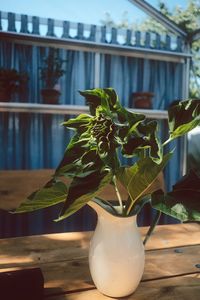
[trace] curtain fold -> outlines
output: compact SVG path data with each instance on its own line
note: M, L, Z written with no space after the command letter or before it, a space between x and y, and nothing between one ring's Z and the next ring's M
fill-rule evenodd
M69 132L60 125L62 121L71 116L45 115L25 113L0 113L0 157L0 170L55 168L62 156L70 136ZM138 91L149 91L154 93L153 109L167 109L171 102L182 97L182 76L183 68L182 64L113 55L101 54L99 75L100 79L99 87L111 87L115 88L123 105L127 107L132 107L131 93ZM0 40L0 67L9 68L14 68L22 72L27 72L29 77L26 88L18 95L14 95L12 101L35 103L42 103L40 92L42 85L40 77L40 69L44 57L48 54L49 48L21 45ZM60 225L51 224L46 220L54 215L54 207L47 210L24 216L22 220L17 216L12 217L4 212L0 212L0 237L30 234L36 234L46 231L54 232L92 229L96 219L86 208L69 221L64 222ZM85 105L83 98L79 95L78 90L94 88L95 72L95 54L87 52L59 49L59 56L65 61L63 65L65 72L59 82L61 91L60 104ZM166 180L168 189L180 176L180 142L175 143L176 151L173 158L165 172ZM147 217L145 211L139 220L141 226L147 221L151 221L153 213ZM166 137L166 128L163 124L161 135ZM168 222L165 218L162 222Z

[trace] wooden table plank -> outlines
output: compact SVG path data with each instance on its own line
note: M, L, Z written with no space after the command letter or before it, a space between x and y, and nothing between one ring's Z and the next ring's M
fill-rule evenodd
M143 280L147 280L165 277L175 276L183 274L187 274L191 273L200 272L200 271L196 266L200 264L200 244L195 246L190 246L175 248L148 251L146 252L145 267L143 278Z
M131 300L176 300L200 300L200 274L194 274L191 276L184 276L166 279L156 280L145 282L141 282L134 294L122 299ZM96 300L105 300L112 299L103 295L95 289L91 290L82 292L50 297L47 299L56 300L89 300L87 299ZM120 298L111 298L113 299L118 299Z
M7 239L0 240L0 268L2 272L12 268L21 268L33 266L39 266L42 270L45 280L45 294L49 296L51 295L58 294L91 288L93 288L93 284L90 275L87 261L89 240L92 232L82 233L65 233ZM194 266L200 263L200 228L199 224L180 224L178 225L171 225L157 226L156 230L149 242L147 246L145 270L142 285L161 277L181 276L190 273L198 275L198 269ZM142 236L146 232L147 228L141 228ZM165 285L160 290L165 289ZM91 298L82 298L86 300ZM185 298L176 298L180 300Z
M175 248L164 250L166 249L148 251L146 254L146 260L144 274L142 280L144 282L157 279L163 278L167 278L176 276L180 276L184 274L200 274L200 270L195 266L200 263L200 245L197 246L193 246L183 247L178 248L183 252L175 252ZM45 294L53 293L57 293L56 287L59 286L60 290L65 291L69 291L73 292L78 289L86 289L94 287L89 270L88 261L85 257L74 261L57 263L53 263L49 264L41 265L41 268L45 277L45 287L46 289ZM53 287L55 288L53 291Z
M166 248L183 246L200 244L200 224L196 223L187 223L187 224L165 225L156 226L156 228L152 235L148 241L146 246L146 250L157 249L161 249ZM146 227L142 228L143 235L146 228L145 228Z
M177 248L164 249L147 251L146 256L145 269L142 281L146 281L183 275L186 274L198 273L199 269L195 266L200 263L200 245L195 246L179 247L176 253ZM89 270L88 259L85 257L66 261L42 263L38 262L37 266L41 268L45 281L45 294L54 294L62 291L73 292L79 289L86 289L94 287ZM16 270L16 268L1 269L1 271Z
M89 243L92 233L90 232L78 232L76 233L64 233L43 235L5 239L0 239L0 268L7 268L17 266L30 266L39 263L62 261L74 259L88 256L88 249ZM163 225L157 226L155 232L147 243L146 250L159 249L182 246L185 245L193 245L200 244L200 224L191 224ZM148 228L144 227L140 228L143 238Z
M20 238L0 239L0 269L5 268L17 266L29 266L34 265L40 263L45 263L54 261L74 260L72 259L88 256L88 247L90 238L92 233L91 232L85 233L78 232L76 233L69 233L53 234L37 236L19 237Z

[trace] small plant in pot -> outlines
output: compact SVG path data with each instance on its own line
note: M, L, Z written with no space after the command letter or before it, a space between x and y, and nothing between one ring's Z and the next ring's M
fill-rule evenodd
M144 245L158 219L161 212L177 218L182 221L200 221L200 178L198 174L191 172L183 177L173 188L172 192L165 194L160 190L151 193L151 188L158 175L164 168L173 154L173 150L166 152L165 146L175 139L185 134L200 123L200 100L190 100L181 102L177 105L169 108L169 138L162 143L157 136L158 125L155 120L146 119L144 115L130 111L121 106L116 92L112 88L87 90L81 92L90 108L90 114L82 114L63 123L65 127L74 130L74 135L69 142L62 159L51 179L44 187L30 195L26 201L15 211L19 213L32 211L63 202L60 214L56 221L60 221L71 215L87 204L93 208L98 214L98 222L90 245L89 256L89 266L94 283L101 293L114 297L122 297L133 293L141 279L144 267ZM155 221L143 243L139 234L136 223L137 215L144 205L149 202L158 212ZM115 190L118 200L118 204L100 198L99 194L108 184ZM131 165L122 164L120 157L136 158ZM120 184L126 189L128 196L125 202L121 199ZM65 182L65 178L70 178L69 184Z
M43 65L40 69L40 74L43 85L44 88L41 91L42 98L44 103L47 104L58 104L59 100L60 92L58 88L55 87L58 85L59 80L60 76L61 78L65 72L63 68L62 69L63 64L65 61L60 58L59 55L58 49L55 49L51 48L50 47L48 56L44 59L43 64Z
M150 92L134 92L133 94L132 92L132 97L133 105L135 108L150 109L152 108L152 99L154 96L154 94Z
M5 102L10 101L13 94L22 92L28 80L28 76L27 73L23 72L19 72L15 69L12 69L0 68L0 100L1 102Z

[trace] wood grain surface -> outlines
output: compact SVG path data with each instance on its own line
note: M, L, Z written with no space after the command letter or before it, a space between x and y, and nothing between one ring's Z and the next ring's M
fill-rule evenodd
M57 295L50 298L52 300L108 300L115 299L138 300L200 300L200 274L198 273L189 276L185 275L183 276L145 282L141 282L136 291L131 295L127 297L123 298L110 298L103 295L95 289L90 290L82 292L63 295Z
M0 272L38 266L40 267L43 273L45 281L45 296L53 300L62 300L67 299L71 300L102 299L110 299L102 295L95 289L89 272L88 263L88 249L91 232L84 232L82 233L65 233L5 239L0 240ZM200 265L200 225L194 223L190 224L164 225L157 226L155 232L146 247L146 261L144 274L141 282L136 292L126 299L185 299L200 299L200 269L196 267ZM148 228L140 228L143 238Z

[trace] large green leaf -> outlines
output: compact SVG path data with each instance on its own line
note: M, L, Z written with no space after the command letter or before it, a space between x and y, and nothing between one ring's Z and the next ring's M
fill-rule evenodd
M144 196L146 197L142 197L140 200L140 201L135 202L133 206L132 207L132 208L129 213L129 216L133 215L137 215L141 210L144 206L145 204L149 203L151 199L150 200L150 196ZM129 203L131 203L131 201L132 200L128 199Z
M145 121L139 124L138 129L139 133L144 135L145 142L143 146L145 147L149 147L149 158L150 156L152 160L158 164L160 164L162 160L163 154L163 150L160 142L157 136L158 129L158 125L157 121L153 120L149 121L150 120L145 120Z
M62 123L62 125L68 128L80 129L79 130L81 131L82 128L88 127L88 126L90 122L92 117L90 115L86 114L81 114L75 118L71 119L68 120Z
M186 101L181 102L177 105L175 105L170 108L168 112L168 119L170 134L170 140L174 139L187 133L194 128L199 124L200 124L200 100L188 100Z
M149 121L145 122L139 121L137 124L137 126L133 125L130 129L127 135L126 140L122 147L122 154L126 157L130 157L135 155L137 156L143 152L144 150L144 156L148 150L148 155L152 160L158 164L160 164L162 160L162 147L160 142L157 137L157 122L155 121Z
M166 195L161 191L154 192L152 195L152 206L156 209L166 214L176 218L182 221L200 221L200 176L192 170L188 175L186 175L175 185L173 187L172 191L166 194Z
M97 88L95 89L89 90L79 91L80 94L85 97L86 101L86 105L87 103L89 106L91 115L95 115L96 111L96 109L101 103L102 99L106 99L107 97L107 95L104 89Z
M126 185L128 182L127 188L130 198L130 204L128 201L125 209L128 214L129 214L135 202L143 196L147 194L148 189L151 185L158 175L163 169L169 160L172 154L172 151L164 156L162 161L159 165L153 161L148 157L138 161L129 171L128 173L126 170ZM120 176L119 179L123 183L124 183L124 179L121 180ZM127 177L130 177L130 180L128 181ZM132 172L132 177L131 175Z
M112 176L111 172L106 171L100 172L101 171L97 171L85 177L74 177L69 188L68 194L65 202L60 214L60 217L55 221L59 221L69 216L74 213L85 205L86 205L88 201L97 196L107 184L111 182Z
M96 203L97 204L105 210L112 215L117 216L115 215L120 216L119 212L116 210L115 205L112 204L114 203L110 203L110 202L98 197L96 197L91 200L91 201Z
M118 169L116 174L117 178L122 184L125 188L126 189L127 189L130 181L133 176L138 172L138 168L137 164L133 164L135 165L129 167L125 166L123 166Z
M111 110L115 109L120 106L121 106L119 101L118 96L113 88L105 88L104 90L106 94L107 94L109 99L110 107Z
M56 169L55 174L56 177L65 175L66 176L70 176L74 174L75 175L81 171L82 171L83 167L81 163L81 158L86 152L90 150L89 139L84 138L82 140L80 135L76 134L71 140L71 141L68 146L60 163Z
M145 115L138 113L134 113L136 112L129 111L124 108L123 109L122 107L121 112L126 115L127 120L130 126L130 132L133 132L136 128L136 126L142 122L144 119L145 121Z
M46 186L30 195L27 200L20 205L14 212L15 213L31 212L32 211L48 207L65 201L67 194L67 187L63 182L59 181L51 184L51 187L46 187Z

